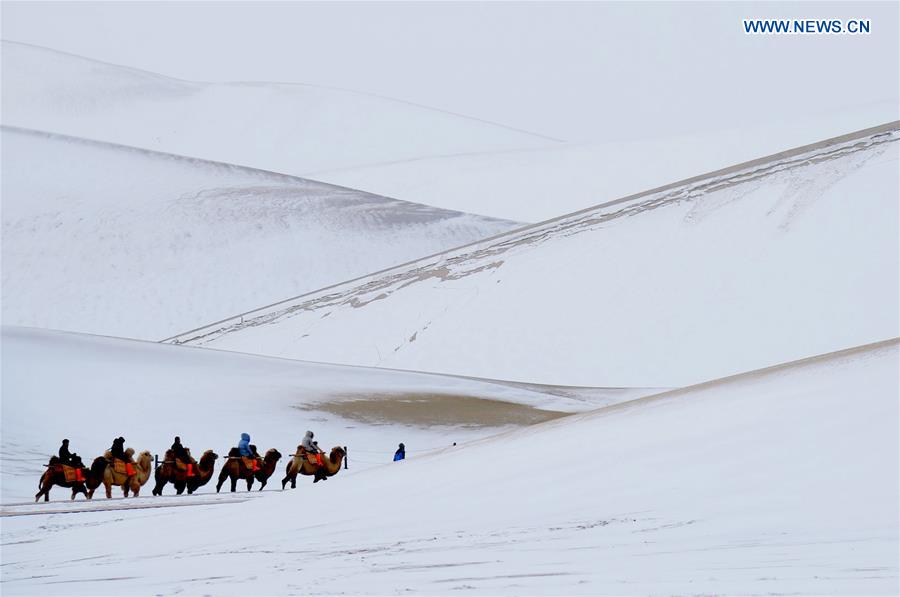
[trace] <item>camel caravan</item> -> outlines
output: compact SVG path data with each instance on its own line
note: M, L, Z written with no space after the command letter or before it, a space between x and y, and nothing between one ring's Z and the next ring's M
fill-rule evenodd
M112 498L112 486L122 488L124 497L139 496L141 487L147 483L152 475L156 481L152 491L153 496L161 496L166 485L172 483L177 494L192 493L212 480L216 460L220 457L212 450L206 450L197 462L191 455L190 450L182 445L179 436L165 453L164 460L155 462L149 451L142 451L136 458L134 449L124 447L124 437L114 439L111 449L92 461L90 467L85 466L80 456L69 452L69 439L64 439L57 455L51 458L39 480L35 501L39 501L41 496L48 502L51 488L57 486L71 489L72 501L81 492L89 501L98 487L103 484L107 498ZM275 471L282 454L274 447L261 456L258 452L256 446L250 443L250 436L244 432L238 446L230 449L221 469L216 487L217 494L227 480L231 481L231 492L235 492L238 480L245 480L249 492L255 482L259 482L261 491ZM311 430L307 432L288 462L282 485L282 491L289 481L295 489L297 474L312 476L315 483L335 475L343 468L347 468L347 447L336 446L328 455L321 452Z

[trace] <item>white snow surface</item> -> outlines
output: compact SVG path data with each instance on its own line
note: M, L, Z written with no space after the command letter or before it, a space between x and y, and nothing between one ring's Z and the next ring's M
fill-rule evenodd
M204 83L184 81L26 44L2 42L3 123L286 173L434 206L518 221L537 222L683 178L899 118L896 101L818 110L789 121L738 123L727 129L706 131L688 136L646 135L597 139L593 144L571 143L401 101L353 91L296 84L262 83Z
M639 137L586 144L565 143L546 147L457 155L382 163L359 168L304 172L307 177L446 208L529 222L537 222L686 178L856 130L860 130L900 118L896 101L852 107L783 122L748 125L675 137Z
M900 292L898 124L892 124L808 146L578 212L373 276L333 287L177 336L174 341L261 354L553 384L592 386L676 387L900 335L897 308Z
M134 509L65 514L61 503L23 507L5 505L2 529L3 593L12 595L291 594L451 594L459 592L498 595L579 594L898 594L898 340L892 340L625 403L358 472L347 471L322 484L301 483L296 490L249 495L130 499ZM217 426L221 444L250 424L263 443L287 422L265 401L254 419L234 423L234 413L247 405L198 393L193 402L148 401L127 375L108 377L108 393L121 395L121 405L97 411L93 402L77 419L78 441L86 445L117 433L126 425L147 442L159 410L204 414L175 430L178 416L169 416L166 436ZM56 439L60 405L79 409L100 383L84 372L85 394L42 393L15 401L15 425L10 425L8 392L50 387L38 376L21 373L10 383L4 370L4 431ZM28 331L7 331L4 351L10 343L32 368L67 371L61 356L69 341ZM131 348L109 344L113 365L178 353L180 359L190 348L131 344ZM196 350L180 370L184 381L201 359L234 379L227 355ZM113 341L76 338L67 349L76 350ZM129 500L97 501L92 507L129 506ZM269 369L269 379L276 361L255 358L258 367ZM179 372L169 364L164 370L176 380ZM44 507L48 513L16 516Z
M4 127L2 131L2 282L4 323L158 340L211 321L484 238L518 226L510 222L433 208L280 174L50 134Z
M445 155L543 146L557 142L542 136L398 100L353 91L296 84L264 83L206 83L183 81L123 66L112 65L32 45L3 41L2 46L2 124L47 131L298 175L304 172Z

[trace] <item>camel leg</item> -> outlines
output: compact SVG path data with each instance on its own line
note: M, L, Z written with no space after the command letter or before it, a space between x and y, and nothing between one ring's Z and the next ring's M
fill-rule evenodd
M231 482L231 490L230 490L232 493L236 492L237 478L238 477L234 476L230 478Z
M36 494L35 498L35 502L38 502L41 495L45 496L44 497L44 501L49 501L49 491L52 486L48 486L40 485L40 491Z
M255 478L251 477L246 480L247 484L247 491L251 491L253 483L254 483L254 479Z
M122 486L123 492L125 498L129 497L129 487L127 483Z
M104 482L105 491L106 493L106 497L111 500L112 494L112 485L113 484Z
M219 493L221 488L225 481L228 476L227 469L226 471L224 467L220 473L218 481L216 488L217 493Z
M267 479L265 479L261 481L261 485L260 486L259 491L262 491L264 487L265 487L267 483Z

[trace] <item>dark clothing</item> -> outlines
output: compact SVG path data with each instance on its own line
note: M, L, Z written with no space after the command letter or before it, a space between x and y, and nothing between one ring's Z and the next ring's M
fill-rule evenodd
M393 461L399 461L405 459L405 449L403 448L398 448L398 449L395 453L393 459Z
M187 451L184 447L180 442L181 441L177 441L170 447L173 451L175 458L180 460L185 463L190 462L190 458L188 455Z
M58 452L60 463L66 465L70 465L72 458L71 454L68 449L68 444L64 444L59 448L59 452Z
M117 458L124 461L127 460L124 450L124 445L125 441L122 437L115 439L110 450L111 454L113 458Z

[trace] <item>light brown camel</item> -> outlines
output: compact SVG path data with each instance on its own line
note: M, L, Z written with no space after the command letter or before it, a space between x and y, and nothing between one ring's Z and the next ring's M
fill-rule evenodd
M218 494L226 479L231 478L231 492L236 492L237 479L244 479L247 483L247 490L251 491L254 480L258 478L262 483L261 491L269 477L273 474L278 461L282 455L277 449L273 448L268 450L263 458L262 466L257 470L252 470L245 465L236 448L232 448L220 472L216 490Z
M125 450L125 455L133 469L131 474L116 471L111 453L108 450L104 455L109 464L105 468L103 472L102 484L104 485L106 494L108 499L112 497L112 486L120 486L127 498L127 491L126 487L130 487L138 471L136 463L132 463L134 452L134 448L129 448ZM92 498L93 494L97 487L88 489L88 499ZM152 459L148 459L147 466L152 470ZM150 452L145 452L148 456Z
M335 446L328 455L322 455L323 464L320 468L317 463L311 462L307 453L299 445L294 456L287 464L285 477L282 481L283 490L289 480L292 488L296 488L296 480L297 474L301 474L314 477L314 483L335 475L340 471L347 454L346 447Z
M153 458L149 451L144 450L140 453L134 466L136 470L135 475L131 478L130 482L123 487L124 497L129 497L129 489L135 497L138 497L141 487L146 484L150 477L153 470Z

